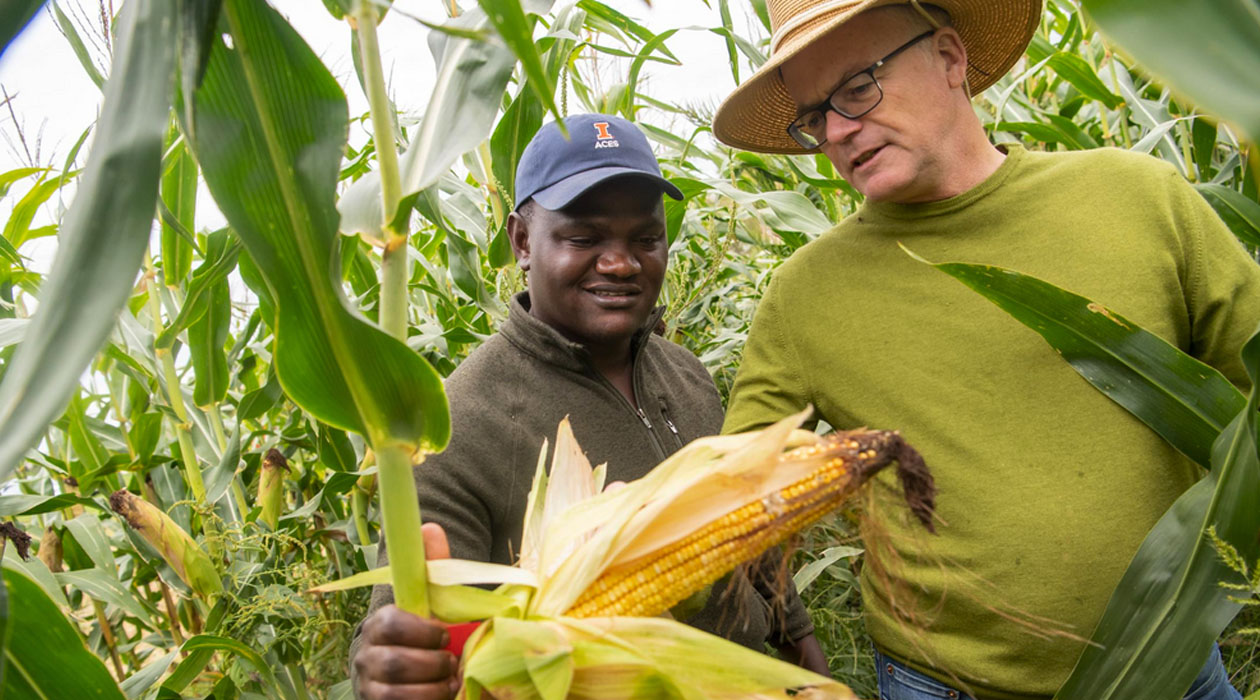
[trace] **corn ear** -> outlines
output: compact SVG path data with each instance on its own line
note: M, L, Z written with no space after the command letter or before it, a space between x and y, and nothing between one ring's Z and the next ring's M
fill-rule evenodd
M260 469L258 493L258 502L261 507L260 520L265 523L273 530L277 528L279 519L284 505L284 479L289 469L286 457L277 449L271 448L264 455Z
M814 445L796 448L779 456L775 469L787 469L788 465L810 464L809 472L797 481L740 506L688 534L683 538L644 556L605 570L565 614L570 617L649 616L661 614L745 561L751 560L837 507L857 490L868 478L893 461L900 461L904 470L922 467L922 461L895 431L854 431L830 436ZM930 528L931 497L929 493L924 523Z
M181 579L195 592L204 598L209 599L223 592L222 581L210 558L200 548L194 539L183 530L163 511L126 490L119 490L110 495L109 501L112 510L118 514L151 545L155 548Z
M52 527L48 527L41 538L37 555L50 571L54 573L62 571L63 549L61 539Z

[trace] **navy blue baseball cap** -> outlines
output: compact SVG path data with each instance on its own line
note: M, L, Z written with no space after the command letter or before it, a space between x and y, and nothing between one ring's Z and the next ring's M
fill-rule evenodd
M662 176L656 159L643 133L632 123L620 117L600 114L578 114L563 119L570 138L566 139L555 122L548 123L539 130L525 149L518 164L515 185L516 208L531 198L548 210L559 210L596 185L614 177L639 176L659 184L663 191L675 200L682 199L682 192Z

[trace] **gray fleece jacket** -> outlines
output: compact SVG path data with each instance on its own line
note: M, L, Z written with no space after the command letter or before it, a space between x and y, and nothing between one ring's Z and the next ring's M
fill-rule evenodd
M512 564L518 551L526 502L542 442L553 442L559 422L568 415L576 438L593 466L607 462L607 481L629 481L642 477L658 463L693 439L719 433L724 419L720 397L708 372L691 352L651 332L663 311L659 308L633 340L633 380L637 409L591 364L587 350L528 313L528 293L514 297L507 322L452 373L445 384L451 410L452 438L445 452L430 456L414 471L424 520L443 525L454 558ZM750 576L753 585L741 585L728 596L716 585L707 607L686 622L760 651L766 641L778 644L798 640L814 631L796 590L778 591L765 574ZM369 613L394 600L390 586L375 587ZM388 561L383 543L379 548L379 566ZM352 660L359 644L357 634L351 652Z

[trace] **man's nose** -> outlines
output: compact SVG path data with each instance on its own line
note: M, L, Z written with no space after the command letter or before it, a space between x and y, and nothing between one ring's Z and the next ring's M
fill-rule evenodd
M844 116L833 110L827 110L825 114L826 122L826 139L828 143L838 144L842 143L862 128L861 118L853 119Z
M641 270L641 264L627 246L619 244L611 244L602 251L596 263L596 269L597 273L620 277L628 277L638 274Z

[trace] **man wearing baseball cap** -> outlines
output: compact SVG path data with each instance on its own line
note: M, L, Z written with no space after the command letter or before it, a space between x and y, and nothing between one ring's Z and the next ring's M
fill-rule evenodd
M526 273L528 290L513 298L507 321L454 371L445 384L451 407L452 437L449 446L415 471L423 516L444 529L454 557L510 564L519 550L523 516L540 448L566 416L592 464L607 463L608 481L636 480L692 439L720 432L723 417L720 397L706 368L688 351L653 333L664 309L655 305L665 276L668 248L662 194L679 200L683 194L663 176L645 137L634 124L613 115L585 114L566 117L567 139L554 122L543 126L523 152L516 176L516 208L506 222L519 267ZM441 637L431 623L393 608L390 588L380 585L373 593L372 610L351 653L356 688L361 697L443 697L455 666L433 648ZM781 596L769 580L754 574L750 586L733 587L728 596L716 585L705 608L687 623L761 651L769 641L787 658L825 675L827 667L806 610L793 589Z
M1203 472L1148 428L1076 374L1041 338L976 293L899 249L899 243L930 260L988 263L1034 275L1097 301L1215 367L1241 388L1249 385L1238 352L1260 323L1260 271L1206 203L1167 165L1150 157L1112 149L1065 153L1036 153L990 143L969 99L1002 76L1022 54L1041 17L1041 0L938 0L932 5L892 0L768 0L772 31L770 60L730 95L714 116L714 134L729 145L765 153L823 153L866 200L853 215L800 250L777 270L756 313L723 428L732 432L757 428L811 404L832 427L898 428L931 465L938 487L939 537L918 536L885 494L876 494L875 527L890 534L892 554L863 569L862 586L867 625L876 646L881 698L1050 698L1066 679L1135 551L1161 515ZM1227 681L1217 648L1186 648L1187 678L1203 665L1186 698L1239 698Z

